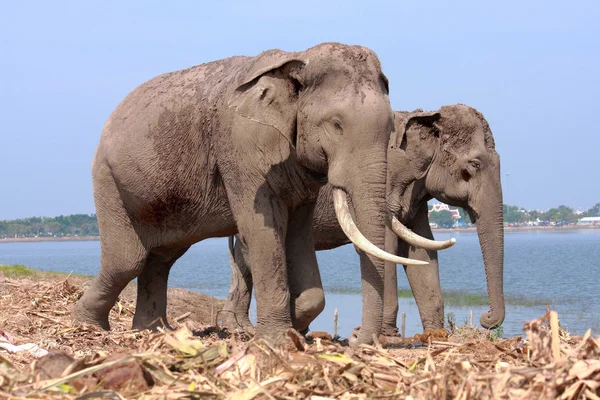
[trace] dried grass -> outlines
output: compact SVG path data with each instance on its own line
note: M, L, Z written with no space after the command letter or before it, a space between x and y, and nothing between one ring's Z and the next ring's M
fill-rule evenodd
M475 335L452 336L444 340L422 339L428 341L424 345L406 340L381 345L350 348L340 343L318 338L299 351L274 347L261 340L247 341L239 335L226 335L218 329L204 330L204 336L198 336L201 321L171 322L179 328L173 332L149 333L128 330L134 303L125 295L111 313L111 333L71 322L70 309L81 294L85 279L71 279L33 282L26 279L3 279L0 303L0 327L12 334L19 343L32 342L45 349L64 352L76 359L58 378L41 380L36 375L38 367L33 356L23 353L0 355L0 398L58 399L125 398L157 399L204 398L229 399L321 399L412 398L417 399L446 398L468 399L493 398L525 398L600 399L600 339L587 333L582 337L573 337L560 328L556 316L550 312L541 318L524 324L525 336L494 341ZM125 380L129 386L121 391L113 388ZM116 377L123 377L115 384Z

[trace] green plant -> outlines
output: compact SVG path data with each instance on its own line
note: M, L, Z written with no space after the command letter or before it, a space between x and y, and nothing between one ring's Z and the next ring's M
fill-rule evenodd
M25 277L33 279L43 279L49 277L57 277L68 276L82 278L91 278L94 276L74 273L69 273L49 271L43 271L29 268L24 265L18 264L16 265L0 265L0 273L6 277L11 278L21 278Z
M495 342L499 340L503 337L504 333L504 329L502 323L501 325L494 329L491 329L490 332L490 340L493 342Z
M401 298L412 298L413 296L412 290L410 289L405 289L401 288L399 289L398 290L398 297Z
M456 325L456 318L454 313L451 312L447 314L446 315L447 326L450 332L452 333L455 331Z
M17 277L30 276L34 275L35 271L26 267L26 266L19 264L15 265L0 265L0 271L7 277Z

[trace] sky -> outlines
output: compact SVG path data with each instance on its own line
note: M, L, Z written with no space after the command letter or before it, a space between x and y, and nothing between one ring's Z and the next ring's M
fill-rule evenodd
M0 219L94 212L91 182L91 162L104 122L120 101L139 84L160 74L235 55L255 55L272 47L295 52L329 41L363 45L375 50L390 81L390 99L394 110L435 110L446 104L463 103L479 109L490 124L501 159L505 203L519 205L529 209L546 209L563 204L584 209L600 201L598 170L600 140L600 3L593 1L410 1L222 1L67 1L12 1L3 2L0 14Z

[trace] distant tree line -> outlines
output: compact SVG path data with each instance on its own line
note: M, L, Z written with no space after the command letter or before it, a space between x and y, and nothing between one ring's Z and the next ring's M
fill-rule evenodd
M596 217L600 216L600 203L583 212L577 212L573 209L567 206L563 205L545 211L533 210L527 210L518 206L503 204L503 214L504 222L510 225L559 225L572 224L578 222L581 218L588 217ZM450 228L455 227L457 222L449 211L445 210L435 212L431 212L429 216L430 223L434 223L441 228ZM461 218L460 220L465 224L472 224L468 214L464 209L457 207Z
M77 236L99 236L96 214L74 214L65 216L52 217L34 217L21 219L0 221L0 238L28 237ZM574 223L584 217L595 217L600 216L600 202L586 211L578 214L571 208L564 205L544 211L529 210L513 205L503 205L503 212L504 222L517 225L530 224L567 224ZM454 218L450 212L443 210L431 213L429 217L430 222L435 223L440 227L451 228L456 225ZM462 223L471 224L469 216L462 208L458 207Z
M73 215L52 217L35 217L4 221L0 221L0 238L29 237L78 236L99 236L96 214L75 214Z
M437 224L438 227L443 228L452 228L456 225L456 221L454 217L449 211L445 210L435 212L431 212L429 216L429 222Z
M600 216L600 203L598 203L582 213L578 213L573 209L567 206L563 205L545 211L531 210L527 210L521 207L510 205L503 205L503 214L505 222L511 224L566 224L575 223L580 219L586 217L595 217Z

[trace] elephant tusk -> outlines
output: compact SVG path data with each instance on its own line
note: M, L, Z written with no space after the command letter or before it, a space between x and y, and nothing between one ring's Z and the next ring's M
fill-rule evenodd
M456 239L452 238L448 240L442 241L431 240L421 236L413 232L405 226L394 216L392 216L392 222L391 229L397 236L409 245L428 250L443 250L452 247L456 243Z
M398 264L409 265L428 265L428 262L400 257L390 254L379 248L372 243L359 231L352 218L350 212L346 193L340 189L333 189L333 199L336 216L341 227L345 234L353 243L356 247L368 254L383 260Z

